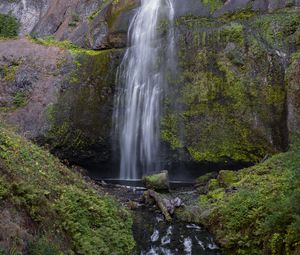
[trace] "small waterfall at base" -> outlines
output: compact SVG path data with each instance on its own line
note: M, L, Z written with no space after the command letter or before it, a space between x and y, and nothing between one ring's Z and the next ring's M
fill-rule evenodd
M160 143L160 126L161 104L164 88L167 82L166 75L166 67L173 54L174 41L173 39L174 33L172 29L168 29L167 36L159 30L169 25L173 28L174 11L173 7L172 0L141 0L141 6L132 21L128 33L129 45L119 69L117 77L118 86L115 98L114 119L115 132L120 153L120 179L132 180L140 178L144 173L159 171L159 166L158 159Z

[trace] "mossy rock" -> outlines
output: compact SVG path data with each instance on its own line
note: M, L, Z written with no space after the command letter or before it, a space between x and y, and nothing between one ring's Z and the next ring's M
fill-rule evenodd
M216 179L211 179L209 182L208 186L208 190L211 191L213 191L219 188L220 188L220 184L218 180Z
M238 181L238 179L237 172L233 171L225 170L223 170L219 172L218 178L217 178L220 184L224 187L228 187L232 185L234 183Z
M160 191L168 191L169 189L169 184L168 171L163 171L159 173L147 176L144 176L142 180L146 188L149 189Z
M207 185L211 179L212 179L216 178L218 174L216 173L218 172L209 172L211 173L207 173L201 176L196 179L196 185L199 186Z

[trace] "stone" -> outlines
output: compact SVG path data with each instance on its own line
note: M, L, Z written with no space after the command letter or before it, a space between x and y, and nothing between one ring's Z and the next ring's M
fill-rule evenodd
M162 191L162 190L167 191L169 190L169 184L168 171L165 170L161 172L160 173L146 176L143 177L142 180L144 184L147 189L150 189Z
M217 179L221 185L221 186L226 187L226 188L231 186L231 185L237 181L238 181L237 174L236 172L227 170L224 170L220 171Z

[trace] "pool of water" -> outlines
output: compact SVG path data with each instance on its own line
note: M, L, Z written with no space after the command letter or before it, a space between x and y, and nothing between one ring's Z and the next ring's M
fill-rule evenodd
M170 223L165 222L162 215L156 212L143 209L137 209L134 214L134 218L133 231L135 239L137 243L137 251L136 255L222 255L219 248L214 241L213 237L202 227L194 224L188 224L174 220Z

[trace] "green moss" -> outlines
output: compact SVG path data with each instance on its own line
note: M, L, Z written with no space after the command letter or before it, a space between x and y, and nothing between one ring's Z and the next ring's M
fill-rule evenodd
M104 0L97 10L96 10L85 18L89 19L87 20L92 20L107 6L113 2L118 2L115 0Z
M5 81L13 81L15 78L15 72L16 72L18 68L20 63L14 63L10 65L4 65L0 67L0 72L1 78Z
M42 255L40 254L47 255L63 255L63 254L55 244L48 242L50 241L46 238L48 237L40 237L30 243L29 247L29 251L31 255Z
M220 186L219 185L219 181L216 179L211 179L208 184L208 189L211 191L218 189Z
M243 44L244 42L244 37L243 32L244 28L242 24L236 23L233 22L228 25L222 27L220 33L221 39L226 41L229 42L233 42L239 44Z
M81 53L74 56L74 65L73 72L65 79L64 84L65 90L58 95L57 103L49 106L47 113L51 126L46 138L50 146L53 151L59 150L59 155L68 158L76 159L79 154L83 155L91 154L90 148L96 144L103 146L107 146L107 137L110 132L111 126L110 114L105 113L103 109L110 109L113 96L112 92L115 81L115 75L116 69L119 64L119 58L114 58L119 55L119 50L108 50L106 51L100 51L99 54L92 55Z
M295 44L297 40L299 31L300 21L300 16L298 12L283 11L283 12L270 15L263 15L256 18L253 24L254 28L259 30L264 39L271 45L274 47L279 48L287 47L288 45Z
M146 188L156 190L167 190L169 189L168 178L168 173L165 171L162 172L157 174L156 174L145 176L143 176L143 182Z
M298 167L300 161L299 152L300 147L298 144L292 151L277 155L265 162L253 167L234 172L222 171L218 178L222 182L229 183L236 188L235 192L225 192L224 189L213 189L206 195L201 195L199 199L199 205L209 211L209 216L201 221L213 231L219 241L223 246L225 254L261 254L263 250L266 252L262 254L298 254L294 253L298 246L300 239L300 225L299 218L300 212L298 204L299 196L300 173Z
M197 186L198 185L204 185L208 184L209 181L214 178L215 174L216 173L208 173L206 174L201 176L196 179Z
M66 168L54 157L47 152L1 126L0 131L0 157L1 165L0 194L1 198L26 212L38 227L40 233L47 237L47 241L43 240L31 245L32 254L38 254L42 251L48 254L100 254L120 254L130 254L134 246L134 242L131 232L131 215L115 201L100 190L96 191L79 175Z
M12 38L17 36L18 34L19 23L18 22L16 18L9 15L1 14L0 15L0 38Z
M219 172L219 174L218 179L221 185L225 187L229 187L234 183L237 181L236 173L233 171L227 171L223 170Z
M210 11L213 12L220 8L223 4L224 3L220 0L201 0L203 4L208 5L210 7Z
M53 36L44 36L46 37L39 38L29 37L30 40L34 43L36 43L47 46L54 46L64 49L71 51L69 52L75 55L80 54L84 54L92 56L95 56L102 53L100 51L85 49L79 47L75 45L71 42L67 40L61 41L56 40Z
M237 12L226 14L220 17L220 20L228 22L228 21L239 20L246 20L251 18L259 14L257 12L247 9L249 10L242 10Z
M17 92L14 97L13 100L14 105L17 107L23 107L27 104L28 100L28 93L24 92Z
M285 139L286 131L284 125L286 89L285 73L282 64L282 58L289 58L288 52L297 50L296 42L299 28L298 24L299 14L295 12L284 11L272 14L262 14L245 11L229 17L222 17L217 19L209 18L185 17L176 19L176 25L178 29L178 63L181 73L177 84L171 88L166 101L173 104L165 103L166 111L161 131L163 140L168 142L173 149L185 147L194 161L206 161L227 163L233 161L258 163L266 154L273 154L280 150L286 149L287 145ZM280 37L274 36L275 30L281 33ZM189 30L189 37L185 32ZM270 40L271 33L274 38Z

